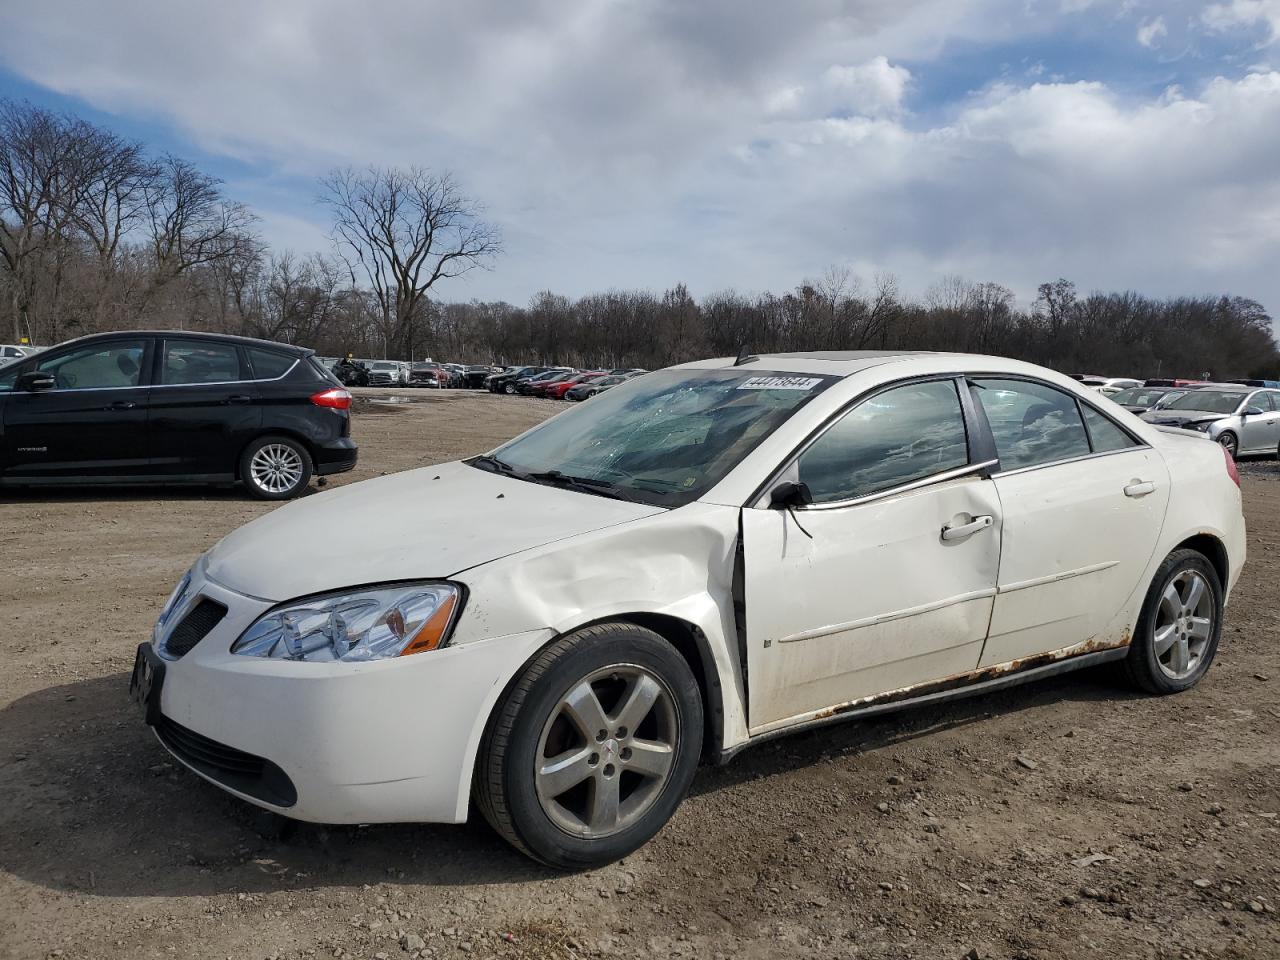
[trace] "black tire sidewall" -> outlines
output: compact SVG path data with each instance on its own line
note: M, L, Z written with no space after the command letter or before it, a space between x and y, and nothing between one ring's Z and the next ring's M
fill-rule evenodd
M1222 630L1224 603L1223 588L1216 570L1206 557L1194 550L1179 550L1171 554L1159 568L1146 597L1129 656L1131 670L1136 681L1151 692L1161 694L1182 692L1196 685L1208 671L1216 654ZM1154 629L1161 596L1172 580L1186 569L1192 569L1204 576L1209 585L1214 603L1214 620L1209 642L1195 671L1188 677L1178 680L1169 677L1160 667L1154 645Z
M559 868L580 869L612 862L639 848L662 828L683 800L696 771L702 745L703 713L697 682L682 656L669 643L639 627L634 632L620 633L603 642L584 644L555 663L531 688L519 712L502 771L505 794L513 825L522 842L541 860ZM675 707L680 734L675 762L662 794L641 820L627 829L606 838L586 840L569 835L551 821L538 800L532 774L542 730L553 708L565 691L598 668L633 663L652 671L668 689Z
M241 454L238 469L239 479L252 496L258 499L280 501L294 498L307 488L313 476L314 468L311 456L305 446L297 440L286 436L272 435L261 437L249 444ZM273 493L262 489L253 481L250 466L253 456L263 447L270 444L286 445L297 451L301 458L303 466L302 474L297 484L288 490L280 493Z

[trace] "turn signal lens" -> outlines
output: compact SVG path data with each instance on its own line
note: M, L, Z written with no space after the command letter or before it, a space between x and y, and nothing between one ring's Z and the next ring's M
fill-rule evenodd
M341 410L349 410L352 400L352 395L348 390L340 388L332 388L310 396L311 402L318 406Z
M447 597L417 632L399 655L403 656L437 649L446 638L458 597L454 594Z

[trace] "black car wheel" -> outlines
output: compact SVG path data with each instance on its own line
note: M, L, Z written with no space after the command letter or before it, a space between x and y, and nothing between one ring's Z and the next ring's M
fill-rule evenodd
M508 395L512 395L516 394L517 390L513 383L506 383L503 388L503 392Z
M658 634L633 624L618 622L589 627L555 641L537 657L508 693L490 722L481 747L474 786L477 805L495 830L513 845L546 864L563 869L581 869L607 864L639 848L661 829L684 798L696 769L702 745L703 709L698 685L685 659Z
M252 496L266 500L283 500L293 498L306 488L313 474L313 463L308 451L298 441L282 436L265 436L251 443L240 456L239 477Z

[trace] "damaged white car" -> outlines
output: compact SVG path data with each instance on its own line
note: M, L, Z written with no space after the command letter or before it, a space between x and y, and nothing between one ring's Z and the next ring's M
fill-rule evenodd
M1218 647L1224 606L1246 556L1235 463L1205 438L1148 425L1074 380L1032 365L986 356L858 352L777 355L697 362L644 375L544 423L484 456L374 479L289 504L231 534L196 562L165 606L150 642L140 645L131 686L160 742L189 769L239 797L287 816L317 822L464 821L473 802L502 836L540 861L567 869L609 862L644 844L674 814L701 760L717 762L778 733L977 692L1117 659L1142 690L1172 694L1202 679ZM344 530L341 554L329 534Z

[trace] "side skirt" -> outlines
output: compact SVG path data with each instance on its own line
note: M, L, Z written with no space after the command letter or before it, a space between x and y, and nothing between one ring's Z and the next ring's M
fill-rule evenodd
M989 667L976 672L973 676L987 679L960 678L954 681L944 681L945 689L936 689L937 685L924 684L924 688L936 687L927 692L914 695L889 693L878 699L836 708L828 714L789 726L761 733L738 745L721 751L718 762L723 765L744 750L761 743L785 736L844 721L867 718L906 709L936 704L984 694L1069 672L1122 659L1128 654L1130 646L1126 645L1078 655L1042 664L1031 664L1018 670L991 677Z

